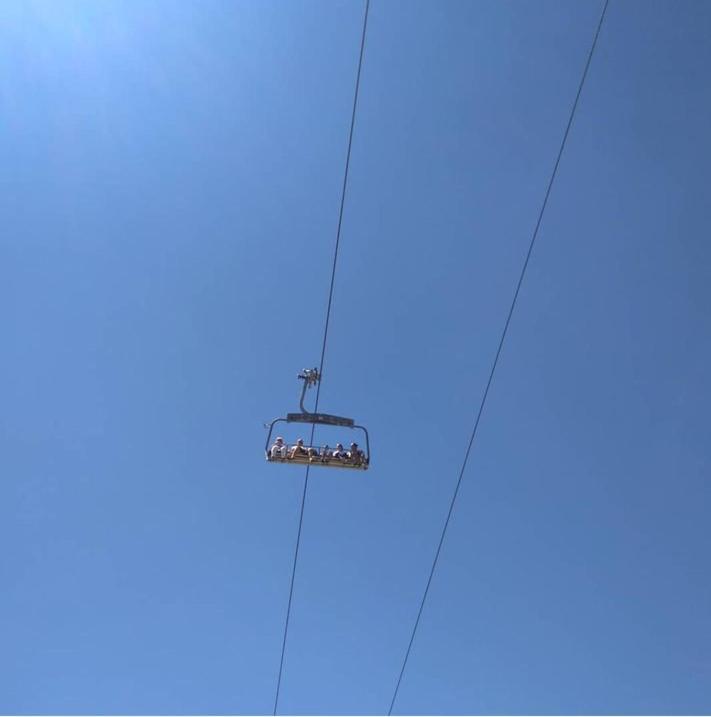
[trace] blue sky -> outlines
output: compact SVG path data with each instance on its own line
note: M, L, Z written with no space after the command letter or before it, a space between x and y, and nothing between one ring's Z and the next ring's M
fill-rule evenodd
M272 709L304 471L264 464L264 422L298 407L297 370L318 363L363 8L360 2L6 2L0 4L0 331L0 540L0 710L4 713L264 713ZM710 425L711 364L710 123L711 5L705 1L612 1L505 346L395 708L400 713L707 713L711 710ZM388 706L496 345L600 11L600 2L372 1L320 408L365 422L374 444L369 473L311 473L280 703L285 713L383 713Z

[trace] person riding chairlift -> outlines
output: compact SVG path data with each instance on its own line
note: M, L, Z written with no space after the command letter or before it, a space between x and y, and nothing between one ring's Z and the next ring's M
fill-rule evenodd
M364 459L364 455L363 451L359 449L357 443L351 442L350 449L347 454L348 459L352 462L358 465L362 463Z
M317 452L314 448L310 447L308 449L304 447L304 443L303 439L299 438L294 446L293 446L289 455L289 458L292 459L296 456L307 456L311 458L317 455Z
M342 443L336 443L336 449L332 452L331 457L337 460L342 461L346 460L348 457L348 453L344 449Z
M282 437L278 436L275 441L270 450L270 458L287 458L287 450L288 448L284 441Z

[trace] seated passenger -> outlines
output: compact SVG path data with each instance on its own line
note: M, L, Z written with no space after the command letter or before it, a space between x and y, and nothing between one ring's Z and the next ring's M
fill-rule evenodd
M318 452L314 447L305 448L303 439L299 438L294 446L292 447L288 457L293 460L295 456L307 456L311 460L318 456Z
M347 454L348 459L352 462L358 465L362 464L364 460L364 455L363 451L359 449L357 443L353 442L350 446L350 449Z
M292 448L289 454L289 458L292 459L296 456L307 456L308 454L306 449L304 445L303 439L298 438L296 444Z
M342 444L338 443L337 442L336 449L332 452L331 456L335 459L342 461L348 458L348 454L344 449Z
M270 449L270 458L287 458L287 446L284 442L282 437L276 437L275 442Z

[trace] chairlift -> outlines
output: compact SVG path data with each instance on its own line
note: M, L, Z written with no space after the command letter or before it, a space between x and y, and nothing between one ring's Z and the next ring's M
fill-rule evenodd
M268 426L269 430L265 446L266 462L357 470L367 470L370 462L369 436L366 427L355 424L353 419L329 414L308 412L303 405L307 390L321 381L321 376L317 368L303 370L297 377L303 381L299 413L287 413L286 417L274 419ZM328 446L305 446L302 441L293 445L286 444L280 437L272 444L272 437L275 426L280 422L336 426L362 431L365 437L365 452L356 445L355 450L333 449Z

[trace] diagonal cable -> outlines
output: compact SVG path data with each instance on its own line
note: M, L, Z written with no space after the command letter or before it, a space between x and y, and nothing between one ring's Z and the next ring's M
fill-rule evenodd
M507 315L477 414L453 495L450 504L419 608L399 674L388 712L391 716L422 614L458 494L487 399L513 314L551 192L588 72L608 6L610 0L605 0L572 107L570 111L568 120L532 235L510 307Z
M365 8L364 12L359 56L348 139L338 218L324 330L319 367L319 375L322 375L326 351L336 272L347 189L356 114L364 52L370 0L365 0ZM291 611L296 570L298 559L308 484L310 466L307 465L305 473L290 584L281 651L279 669L274 702L273 715L277 713ZM319 380L317 387L314 412L318 412L321 384ZM313 445L315 424L312 424L309 445Z

